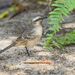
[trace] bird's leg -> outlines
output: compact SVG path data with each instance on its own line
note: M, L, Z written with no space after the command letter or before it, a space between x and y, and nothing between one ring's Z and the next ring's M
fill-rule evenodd
M30 54L27 47L25 47L26 49L26 53L27 51L28 56L30 56Z

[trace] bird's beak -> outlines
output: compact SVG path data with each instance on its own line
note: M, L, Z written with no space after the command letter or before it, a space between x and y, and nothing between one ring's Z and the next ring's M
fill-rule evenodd
M43 16L41 17L42 21L43 19L47 19L49 17L47 16Z

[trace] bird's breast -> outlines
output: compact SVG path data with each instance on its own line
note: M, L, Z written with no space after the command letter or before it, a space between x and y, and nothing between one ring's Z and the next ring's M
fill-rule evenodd
M41 38L40 36L37 37L36 38L31 40L32 39L28 40L27 45L27 47L33 47L38 44L38 43Z
M42 26L37 26L39 27L35 27L34 31L35 35L43 36L42 35L42 31L43 32Z

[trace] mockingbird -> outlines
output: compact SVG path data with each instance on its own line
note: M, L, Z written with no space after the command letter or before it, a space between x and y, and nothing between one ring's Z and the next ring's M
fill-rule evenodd
M32 23L33 27L28 34L28 31L26 35L25 30L24 31L13 43L12 41L12 44L0 51L0 53L1 53L14 46L20 46L25 47L28 55L29 57L30 55L28 51L28 48L31 48L38 44L38 43L40 40L42 36L43 31L42 24L43 19L47 17L43 17L39 16L35 18L32 20L33 25Z

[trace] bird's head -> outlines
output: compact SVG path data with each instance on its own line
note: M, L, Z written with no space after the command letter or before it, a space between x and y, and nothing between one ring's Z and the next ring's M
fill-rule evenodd
M33 25L42 25L43 18L44 19L48 18L45 16L38 16L36 17L31 21L35 24Z

